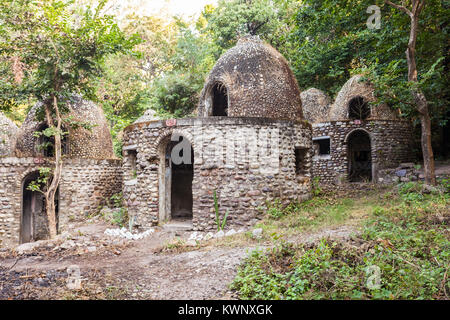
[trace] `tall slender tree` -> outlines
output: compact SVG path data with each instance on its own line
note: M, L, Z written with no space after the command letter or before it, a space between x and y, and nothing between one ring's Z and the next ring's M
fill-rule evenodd
M408 80L411 84L411 94L417 110L418 111L421 124L421 142L424 165L425 180L427 184L436 185L435 165L431 139L431 122L427 98L418 85L418 72L416 58L416 46L419 29L419 21L420 15L425 6L426 0L411 0L409 8L404 0L401 5L385 0L385 3L397 9L402 11L408 15L410 19L409 39L406 51L406 55L408 67Z
M55 197L62 177L63 161L62 157L63 115L67 110L67 102L72 95L79 94L89 99L95 99L93 83L102 73L104 59L109 55L121 52L129 52L138 41L136 36L127 38L117 25L112 16L101 14L106 1L101 1L96 8L74 6L73 1L65 0L33 1L29 0L3 0L0 9L0 57L5 57L17 62L12 67L16 68L15 73L21 73L14 83L7 86L0 86L0 99L10 98L12 93L17 98L30 97L43 102L41 110L48 128L40 134L53 137L54 145L53 168L49 171L43 170L48 176L40 181L46 181L40 186L34 184L36 188L42 186L46 201L46 211L49 224L49 235L53 239L57 234Z

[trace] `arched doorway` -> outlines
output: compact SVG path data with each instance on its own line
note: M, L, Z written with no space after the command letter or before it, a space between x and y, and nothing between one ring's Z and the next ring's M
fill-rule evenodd
M40 192L28 190L28 188L31 182L35 181L39 176L39 171L28 174L23 181L22 188L22 210L20 234L20 243L25 243L34 241L47 239L49 234L48 229L48 221L46 213L46 204L44 195ZM55 198L56 206L56 213L57 229L58 227L59 196L59 190L58 190Z
M213 105L212 110L212 116L228 116L228 99L227 88L221 83L216 83L212 89L212 101Z
M362 130L356 130L349 135L347 139L348 161L348 173L350 182L368 182L372 180L372 165L371 144L371 140L369 135L366 131Z
M160 213L160 222L172 220L182 221L192 220L193 214L193 206L192 185L194 174L193 166L194 162L194 154L192 146L188 140L184 137L174 135L171 140L166 143L162 153L160 172L159 185L160 201L159 205Z

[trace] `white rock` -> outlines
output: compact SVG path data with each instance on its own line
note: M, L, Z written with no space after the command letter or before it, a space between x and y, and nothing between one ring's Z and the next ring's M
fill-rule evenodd
M225 234L223 230L221 230L217 232L215 236L217 238L221 238L225 236Z
M253 237L258 239L262 237L262 235L263 229L261 228L257 228L259 229L254 229L252 232Z
M76 243L72 240L68 240L66 241L60 245L60 248L64 249L68 249L72 248L76 246Z
M27 253L32 251L36 248L40 246L41 243L39 242L32 242L28 243L25 243L18 246L15 250L18 254L22 254Z
M208 232L204 238L205 241L207 241L213 238L214 236L214 234L210 232L209 233Z
M190 239L192 240L188 240L186 243L187 246L195 247L197 244L196 240Z
M190 236L188 240L196 240L198 235L198 232L193 232Z
M236 234L237 232L233 229L229 230L225 235L226 236L232 236Z
M87 248L87 251L90 252L96 252L97 251L97 247L95 246L91 246Z

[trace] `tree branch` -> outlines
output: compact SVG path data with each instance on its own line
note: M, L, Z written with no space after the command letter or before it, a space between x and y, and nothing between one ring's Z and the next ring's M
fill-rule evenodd
M412 18L413 17L413 13L408 9L405 6L399 5L388 0L385 0L385 3L393 7L405 12L407 14Z

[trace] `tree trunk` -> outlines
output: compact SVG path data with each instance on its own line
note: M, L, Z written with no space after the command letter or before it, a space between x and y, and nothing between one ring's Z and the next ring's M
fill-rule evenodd
M54 239L57 235L56 206L55 201L56 194L60 183L62 170L62 161L61 124L62 120L60 115L57 98L58 97L54 96L52 98L53 109L54 108L56 116L56 126L57 132L54 137L55 141L55 166L53 171L53 175L51 179L51 183L48 189L45 193L46 203L46 210L48 221L50 238ZM50 107L47 103L45 106L45 111L47 122L49 127L55 128L54 122L52 116Z
M424 166L425 184L436 185L434 155L431 140L431 121L428 108L428 103L426 98L422 91L418 88L413 88L412 94L418 111L420 115L421 127L421 145L423 156ZM411 22L410 37L406 54L408 66L408 81L415 83L418 83L418 75L415 55L415 51L418 28L418 16L420 12L416 10L411 17Z
M423 92L417 87L413 87L411 93L417 109L421 123L421 145L423 156L424 166L425 184L436 185L435 167L433 150L431 140L431 123L427 100ZM418 74L415 54L416 42L419 24L419 16L425 5L425 0L412 0L411 4L412 6L410 10L403 5L399 5L387 0L385 0L386 3L406 13L410 18L410 35L406 55L408 66L408 81L415 84L418 84Z

